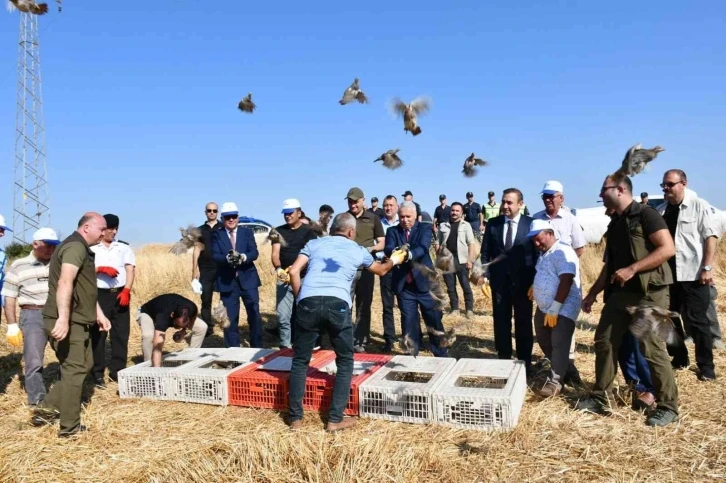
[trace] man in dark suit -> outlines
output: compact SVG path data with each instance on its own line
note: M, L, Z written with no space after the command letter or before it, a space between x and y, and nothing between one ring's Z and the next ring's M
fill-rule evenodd
M227 311L231 326L224 330L224 338L226 347L240 347L240 342L238 328L241 297L245 307L250 328L250 347L262 347L261 323L258 288L262 284L253 262L258 258L258 251L252 230L239 226L239 213L235 203L227 202L222 205L221 214L223 221L223 228L212 232L212 257L218 268L215 284L215 290L220 292L220 297Z
M532 321L533 311L533 304L528 295L534 279L536 262L538 254L530 238L526 238L533 218L521 214L520 210L523 205L523 196L520 190L513 188L504 190L501 204L503 215L488 219L482 241L481 258L482 263L486 263L504 254L505 259L488 267L489 280L484 279L484 283L490 283L492 295L495 341L495 345L500 359L511 359L512 353L511 328L512 311L514 311L517 359L524 361L529 373L531 369L531 358L534 338Z
M419 319L419 306L426 325L443 332L442 312L437 306L430 293L429 282L425 273L413 267L412 261L433 269L433 264L429 254L429 248L431 244L432 232L429 226L418 222L416 208L412 201L404 201L399 207L399 224L387 229L384 252L387 257L398 247L408 244L410 251L406 262L394 267L392 271L392 290L397 296L401 315L402 333L409 336L414 343L413 356L417 355L423 339ZM447 357L447 349L438 347L440 337L429 335L431 352L437 357Z

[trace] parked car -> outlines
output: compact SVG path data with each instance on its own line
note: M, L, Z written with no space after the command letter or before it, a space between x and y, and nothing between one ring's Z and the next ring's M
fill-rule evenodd
M263 220L245 216L240 216L239 221L239 226L242 226L252 230L254 234L258 246L265 242L269 233L273 226L267 222Z

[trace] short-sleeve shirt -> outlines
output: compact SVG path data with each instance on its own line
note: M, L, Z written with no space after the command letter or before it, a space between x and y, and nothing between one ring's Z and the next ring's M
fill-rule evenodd
M102 242L90 248L95 254L95 263L96 267L107 266L114 268L119 272L115 278L102 273L97 273L97 287L103 289L107 289L124 287L126 283L126 265L136 266L135 255L129 245L124 242L114 240L108 247Z
M204 248L199 254L197 264L200 269L216 270L216 265L212 257L211 239L213 231L221 228L222 226L220 222L216 221L213 227L205 223L198 227L201 233L199 241L203 243Z
M627 219L635 201L619 216L616 212L611 216L611 220L606 233L606 250L608 283L612 276L617 270L630 266L634 261L631 250L630 232ZM659 230L669 229L662 216L654 209L648 206L642 206L640 212L640 220L643 230L643 235L646 239ZM615 290L621 290L637 292L642 292L639 276L634 276L621 288L619 283L611 284L610 289Z
M171 315L178 307L186 307L188 310L189 319L193 321L197 318L198 308L194 302L178 294L170 293L158 296L148 301L139 308L140 312L147 314L154 322L155 330L164 332L174 327Z
M533 215L534 219L549 221L554 228L558 233L557 239L573 247L573 249L578 249L584 247L587 243L585 238L583 229L577 219L572 213L561 207L554 218L550 218L545 209Z
M481 206L478 203L474 202L470 204L464 204L464 210L463 208L465 222L466 221L470 223L473 222L479 223L479 216L482 212Z
M379 217L366 209L360 216L356 218L356 235L355 242L359 245L367 248L376 245L376 239L386 237Z
M14 261L11 265L7 272L4 284L2 288L2 296L16 298L19 305L38 305L43 306L46 302L48 294L49 264L45 264L34 257L32 253L27 256Z
M541 255L536 264L536 273L533 284L533 294L534 300L541 311L546 312L554 302L560 283L560 276L564 274L574 274L573 283L559 313L563 316L576 321L581 307L582 295L580 281L579 260L574 250L570 245L557 241L549 250Z
M380 218L384 217L385 215L385 213L383 209L379 207L380 208L378 208L374 210L371 208L367 209L369 210L366 210L374 214Z
M434 218L436 221L436 226L438 227L440 223L449 222L450 220L451 207L449 206L443 207L440 205L435 208L434 214Z
M499 216L500 206L497 202L493 206L488 203L488 202L484 204L484 217L485 221L487 221L492 218Z
M95 264L95 255L81 235L76 231L65 239L61 244L57 246L51 258L49 266L49 291L47 300L42 313L43 317L54 319L58 319L58 311L56 299L62 264L66 263L80 268L75 279L70 308L70 322L90 325L96 323L97 290Z
M312 240L301 250L300 254L308 257L307 274L303 281L298 297L298 303L305 298L315 296L331 296L345 301L350 308L352 304L350 292L352 283L357 271L361 267L369 267L374 261L373 256L363 247L339 234Z
M293 229L287 223L276 228L286 243L286 246L280 246L280 258L281 268L285 269L293 264L299 254L301 249L311 240L317 238L317 235L308 224L301 224L297 229Z

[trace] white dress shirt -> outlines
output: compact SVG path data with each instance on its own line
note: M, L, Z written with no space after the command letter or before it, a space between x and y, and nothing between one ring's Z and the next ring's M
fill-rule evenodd
M511 219L505 215L505 220L503 234L503 241L506 246L507 235L510 228L514 229L512 238L513 242L516 240L516 236L519 222L521 217L521 211L512 219Z
M96 268L106 266L114 268L118 271L118 275L114 278L102 273L97 273L97 287L102 289L121 288L125 286L126 282L126 275L125 266L130 265L135 266L135 255L129 245L114 240L108 247L102 242L89 248L95 253L95 264Z
M534 219L549 221L558 233L558 240L569 245L575 250L584 247L587 243L585 238L583 229L575 216L565 208L561 207L555 216L550 218L545 209L533 215Z

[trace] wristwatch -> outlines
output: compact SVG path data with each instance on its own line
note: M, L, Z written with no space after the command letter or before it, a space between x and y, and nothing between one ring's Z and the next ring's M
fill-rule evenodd
M712 269L713 268L709 265L707 265L703 267L703 270L706 271L711 271Z

